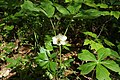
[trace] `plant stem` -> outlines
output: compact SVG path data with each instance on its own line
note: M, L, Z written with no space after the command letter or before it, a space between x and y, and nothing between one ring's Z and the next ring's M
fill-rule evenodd
M68 30L69 26L66 28L66 30L64 34L65 36Z
M56 33L55 28L51 19L50 20L51 24L55 35L56 37Z
M60 68L61 66L61 62L62 64L61 57L61 45L59 45L59 49L60 53L59 52L60 56Z

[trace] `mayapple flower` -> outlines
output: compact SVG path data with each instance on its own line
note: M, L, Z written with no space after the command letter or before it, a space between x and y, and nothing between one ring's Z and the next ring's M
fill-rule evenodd
M57 35L53 37L52 36L53 44L59 45L63 45L67 44L67 40L66 42L67 38L65 35L59 34Z

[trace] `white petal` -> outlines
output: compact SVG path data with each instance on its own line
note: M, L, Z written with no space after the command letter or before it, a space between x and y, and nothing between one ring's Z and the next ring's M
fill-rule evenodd
M53 40L53 44L57 44L58 38L54 37L52 38Z
M66 36L62 36L61 39L63 41L67 40L67 37Z
M61 43L60 41L61 45L65 45L66 43L66 41L61 41Z

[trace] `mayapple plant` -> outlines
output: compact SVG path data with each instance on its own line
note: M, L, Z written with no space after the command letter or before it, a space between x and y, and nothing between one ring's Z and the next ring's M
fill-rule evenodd
M38 65L42 67L42 68L47 70L46 74L48 75L50 79L53 79L56 75L58 77L57 73L58 74L59 73L57 72L59 67L61 70L62 67L61 52L62 51L61 47L67 45L68 42L65 40L67 40L67 36L60 34L57 35L52 37L48 35L46 35L45 40L45 48L43 47L40 48L40 53L37 54L39 55L35 57L35 59ZM54 44L55 46L56 44L59 48L59 54L58 52L54 52L53 46ZM57 56L60 56L59 63L58 65L58 60ZM53 45L51 44L53 43Z
M67 38L65 35L59 34L56 36L52 37L53 41L53 44L59 45L59 49L60 53L59 51L60 59L60 67L61 65L61 45L63 45L67 44L67 40L66 42Z
M78 58L83 61L86 61L86 63L79 66L78 69L81 70L81 74L84 75L86 75L93 71L92 77L93 79L94 73L95 69L96 71L96 78L99 80L111 80L110 76L110 72L106 69L112 70L110 71L118 72L119 76L120 74L120 69L119 65L115 62L115 59L120 59L120 57L117 52L109 48L105 48L100 42L95 42L95 41L90 39L86 39L84 43L84 45L89 45L91 50L91 51L84 49L83 49L81 53L78 54ZM96 34L89 32L84 32L85 35L88 35L94 38L98 37L96 35ZM111 59L115 58L114 59L114 60Z

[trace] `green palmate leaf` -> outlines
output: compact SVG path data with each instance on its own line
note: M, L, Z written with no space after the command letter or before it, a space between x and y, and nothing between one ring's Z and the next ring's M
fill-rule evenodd
M103 48L103 45L100 43L96 43L98 42L91 41L91 44L90 45L92 50L96 49L95 50L97 51L101 48Z
M82 53L78 54L78 58L82 60L89 61L96 61L96 59L94 55L87 50L82 50Z
M120 16L120 12L118 11L111 11L111 15L112 15L116 18L118 19Z
M100 61L104 59L108 56L110 56L111 52L112 51L108 48L102 48L97 51L98 55L98 60Z
M93 70L96 65L96 63L94 62L91 62L84 64L77 68L80 70L81 70L81 74L84 75L89 73Z
M54 5L58 11L64 15L69 15L69 11L65 8L62 6L58 4L54 4Z
M51 2L42 2L40 6L44 11L42 11L46 16L50 18L51 17L54 15L55 9L52 5ZM46 7L46 5L47 5L47 6Z
M54 62L50 61L49 64L49 69L54 72L57 70L57 66L56 62Z
M97 35L95 33L89 32L82 32L86 35L88 35L94 38L97 38Z
M100 62L106 67L115 72L118 72L120 75L120 67L119 66L115 61L111 60L108 60Z
M101 8L108 8L108 5L106 4L100 3L95 6L99 6Z
M38 13L39 9L36 7L35 6L31 1L27 0L28 1L25 0L23 4L22 3L21 7L24 11L24 8L26 10L33 11L37 11Z
M104 40L104 41L107 45L111 47L116 45L113 44L113 43L105 39Z
M96 78L99 80L111 80L109 76L110 74L106 68L99 64L97 64L96 71Z

